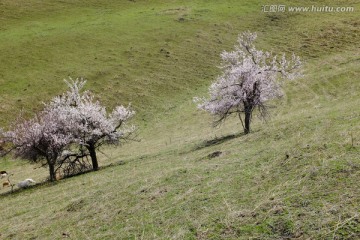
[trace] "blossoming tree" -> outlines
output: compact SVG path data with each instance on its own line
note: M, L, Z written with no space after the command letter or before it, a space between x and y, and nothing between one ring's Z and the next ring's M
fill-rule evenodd
M16 156L35 162L41 162L45 159L45 163L49 168L50 181L56 180L55 171L55 167L63 151L68 148L73 140L72 135L67 132L65 132L63 127L59 121L57 121L59 115L55 112L42 112L30 120L21 120L13 126L11 130L3 133L4 141L11 143Z
M90 155L92 163L93 170L98 170L98 164L96 152L101 145L106 144L116 144L123 140L128 139L135 130L135 126L126 126L126 121L130 119L135 113L130 107L117 106L109 115L106 111L106 108L96 101L91 93L86 91L81 91L86 81L77 79L76 81L67 82L70 89L62 95L53 98L40 113L30 120L20 119L9 131L1 132L2 140L10 144L16 156L36 162L45 160L45 165L49 166L50 181L56 180L56 171L60 168L63 163L71 158L76 160Z
M87 149L92 161L93 170L98 170L98 163L96 151L102 144L117 144L123 140L129 139L135 130L135 126L127 126L126 123L135 113L130 106L126 107L121 105L116 107L109 115L106 111L106 108L100 104L100 102L94 100L94 95L87 91L82 91L86 81L82 79L76 79L74 82L71 78L70 81L66 81L69 89L65 94L56 97L46 106L45 111L50 112L54 111L60 113L59 120L67 133L71 134L75 142L82 148Z
M301 66L301 62L299 58L293 54L291 60L287 60L284 53L281 58L271 53L255 49L254 42L257 36L256 33L245 32L239 35L237 44L234 51L228 52L225 51L221 53L222 63L220 67L223 72L209 88L209 99L196 97L194 100L198 103L198 108L206 111L218 117L213 124L217 125L224 121L230 115L237 114L242 124L245 134L250 133L250 125L254 109L258 108L261 117L266 118L268 107L267 102L272 99L281 97L283 94L281 86L284 80L297 78L300 74L298 70ZM242 116L244 115L244 122Z

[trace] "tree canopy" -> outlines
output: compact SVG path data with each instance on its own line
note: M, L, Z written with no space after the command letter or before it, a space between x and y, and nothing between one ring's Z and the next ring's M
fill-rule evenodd
M258 50L255 47L254 42L257 36L256 33L244 32L238 36L238 43L233 51L229 52L225 51L221 53L222 62L220 67L223 73L213 82L209 88L209 98L197 98L193 99L198 103L198 108L206 111L218 117L214 123L217 125L224 121L230 114L238 114L244 129L245 134L250 133L250 124L253 111L257 106L261 117L266 118L268 107L267 102L272 99L281 97L283 94L281 85L283 81L289 79L294 79L300 75L298 70L301 66L300 58L293 54L289 61L284 54L280 57L269 52ZM242 119L242 114L245 114L245 124Z

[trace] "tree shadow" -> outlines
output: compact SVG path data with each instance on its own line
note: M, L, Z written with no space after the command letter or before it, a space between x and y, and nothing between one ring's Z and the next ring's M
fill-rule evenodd
M12 188L7 191L0 194L1 197L5 196L14 195L21 193L21 192L36 188L46 185L50 183L50 181L46 180L42 182L38 182L35 184L31 185L27 187L19 188L20 187L13 188L17 185L15 184L13 184Z
M14 188L16 185L15 183L12 188L5 192L1 193L0 192L0 197L8 196L18 194L24 191L31 189L38 188L42 186L48 186L50 187L55 185L66 179L73 178L82 175L94 172L97 172L108 168L122 165L126 164L126 162L122 160L102 166L96 171L95 171L91 169L80 172L66 176L63 177L55 181L50 181L47 177L47 179L41 182L37 182L37 183L24 188L20 188L18 187Z
M236 138L240 137L244 135L244 133L239 133L237 134L231 134L226 136L218 137L220 138L216 137L215 138L210 140L206 140L201 143L194 148L193 151L201 150L202 149L213 146L218 145Z

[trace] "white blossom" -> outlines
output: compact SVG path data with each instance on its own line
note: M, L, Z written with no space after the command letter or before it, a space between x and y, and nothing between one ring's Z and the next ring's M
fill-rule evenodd
M95 150L103 144L109 143L114 144L118 143L122 140L127 139L135 130L134 126L127 127L125 123L136 113L131 108L131 106L125 107L121 105L116 107L110 114L108 114L105 107L101 105L99 101L94 100L94 96L89 91L81 91L86 81L82 79L78 79L74 80L70 79L70 81L66 81L70 89L63 95L53 99L46 107L46 111L51 112L56 112L60 115L59 120L65 131L72 134L73 141L93 152L94 155L90 154L92 156L93 164L97 164Z
M265 117L267 110L266 102L272 99L281 97L283 93L281 88L283 80L297 78L300 74L298 70L301 65L300 58L293 54L291 60L287 60L284 53L279 61L276 55L256 49L253 43L257 37L256 33L245 32L239 35L237 44L234 51L230 52L225 51L220 54L222 61L220 68L224 71L209 88L209 98L194 98L194 101L198 103L198 108L206 111L220 118L214 123L218 124L224 120L229 115L235 113L239 114L240 120L242 121L240 113L245 113L245 126L243 125L245 133L249 133L249 126L252 113L256 106L259 108L261 116Z
M122 106L118 106L113 110L111 114L108 114L105 107L101 105L99 101L95 101L93 96L90 92L82 90L86 82L84 79L76 79L75 81L70 78L70 81L65 81L70 88L67 92L59 96L53 98L50 102L46 104L43 110L33 118L29 120L20 119L9 131L1 133L5 139L13 145L17 156L34 161L45 159L50 171L50 179L55 181L55 172L54 168L57 164L61 165L64 158L69 157L63 153L71 152L75 145L79 146L79 155L84 156L84 149L88 149L88 154L91 156L94 169L97 169L96 149L105 143L109 143L114 144L129 137L135 130L134 126L127 127L125 123L136 113L131 109L130 105L126 108Z

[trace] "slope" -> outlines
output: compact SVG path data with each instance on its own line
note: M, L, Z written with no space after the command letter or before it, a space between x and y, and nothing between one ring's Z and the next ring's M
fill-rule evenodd
M0 207L2 211L1 238L17 239L70 237L76 239L170 239L280 239L289 238L308 239L356 239L359 235L359 171L360 167L359 150L359 76L358 19L355 13L320 14L310 13L261 14L261 5L255 2L240 5L235 1L196 1L189 3L184 1L119 3L109 1L101 7L91 2L84 4L80 1L70 6L64 1L58 2L58 14L47 15L35 4L45 5L36 0L24 16L1 19L10 27L1 33L4 56L1 61L9 60L2 67L2 89L4 125L12 121L16 113L10 112L23 107L29 112L42 106L40 102L63 90L62 78L67 74L89 77L89 86L110 106L118 102L131 101L140 114L134 122L140 126L142 141L127 144L120 148L107 148L101 165L113 164L97 172L63 180L55 184L46 183L24 191L3 195ZM218 129L211 128L211 117L196 110L191 98L196 95L205 95L207 86L217 74L218 54L222 49L231 49L238 32L249 28L259 32L259 45L264 48L300 54L306 61L304 78L287 84L285 99L273 103L276 107L268 124L255 120L252 134L244 136L239 123L234 118ZM33 31L23 32L30 19L37 19L41 32L46 32L40 20L56 28L53 37L46 38L46 44L33 50L25 48L27 41L34 43ZM46 176L46 169L38 169L4 158L0 165L15 172L14 179L32 176L41 182ZM45 65L35 58L20 57L53 52L54 48L59 49ZM31 66L24 65L23 72L14 70L20 61L30 61ZM99 64L93 64L94 53L99 54ZM30 84L25 92L22 88ZM67 30L73 24L74 30ZM42 90L44 94L35 94Z

